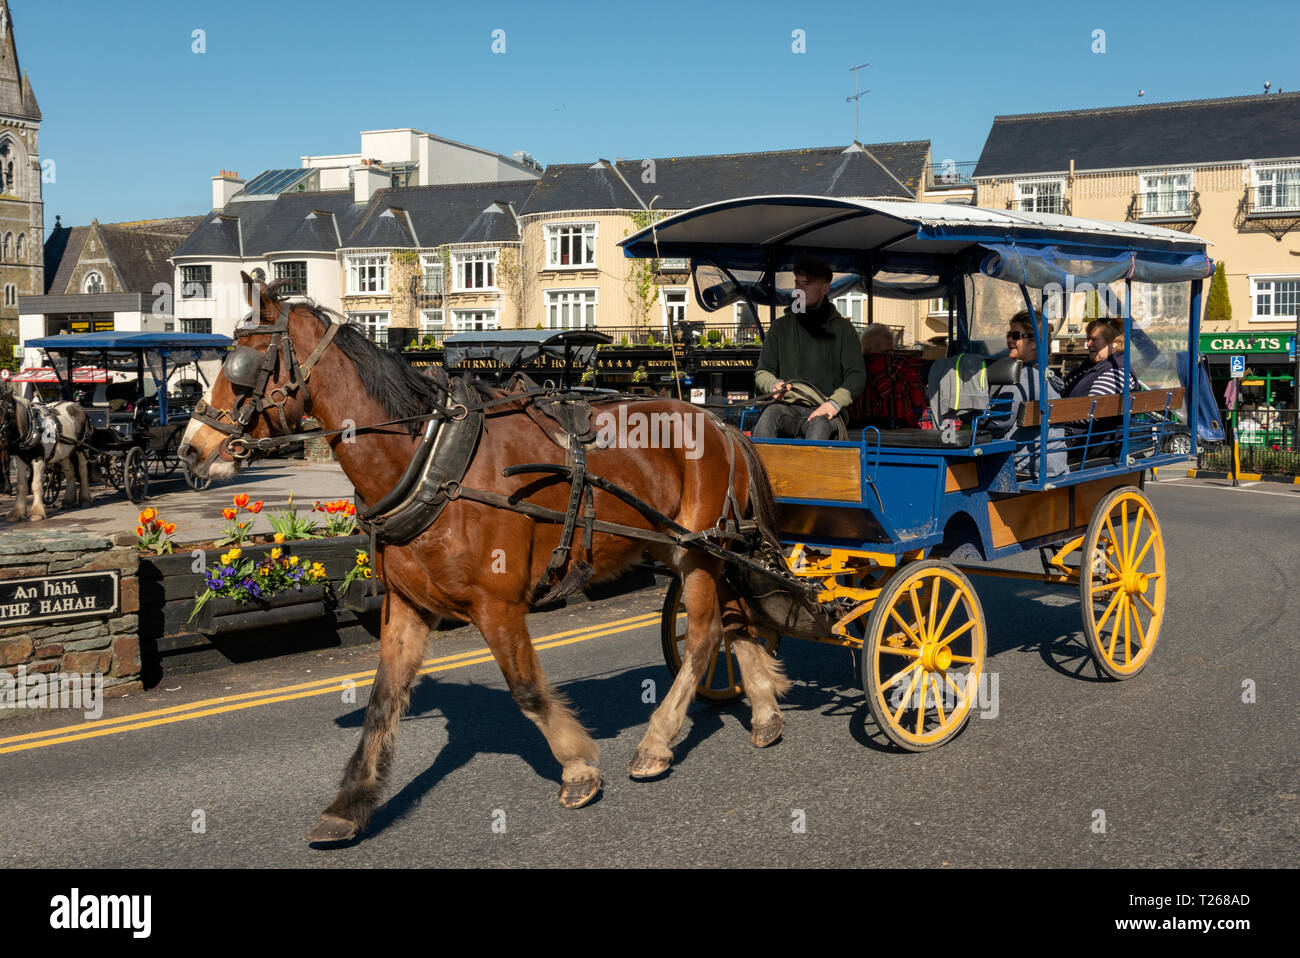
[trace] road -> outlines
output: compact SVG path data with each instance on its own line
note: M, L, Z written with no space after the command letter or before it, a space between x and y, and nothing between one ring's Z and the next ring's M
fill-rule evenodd
M1167 617L1152 663L1138 678L1120 683L1097 680L1084 651L1075 592L1014 580L976 579L991 635L987 668L998 677L997 705L946 746L921 755L893 751L869 718L846 651L790 640L780 652L795 685L785 702L785 738L765 751L748 746L747 709L691 705L671 773L656 782L633 782L624 771L654 706L644 701L647 680L661 697L668 681L657 639L661 588L531 617L530 626L547 673L574 703L601 747L605 787L598 802L569 812L556 802L560 774L537 730L518 713L475 631L466 629L436 635L401 731L387 795L362 842L328 851L307 846L302 836L329 800L359 733L376 647L320 652L167 679L151 692L108 703L99 725L81 725L79 714L19 714L0 722L0 861L4 867L437 866L1294 867L1300 819L1297 700L1300 618L1294 587L1300 560L1297 493L1283 488L1231 490L1202 482L1161 482L1148 487L1162 524L1172 572Z

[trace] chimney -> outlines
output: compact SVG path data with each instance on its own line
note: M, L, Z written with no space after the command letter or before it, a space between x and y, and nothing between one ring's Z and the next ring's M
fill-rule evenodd
M353 168L354 201L358 203L368 203L376 192L391 185L391 175L383 170L379 162L375 160L363 160L360 165Z
M218 176L212 178L213 188L213 209L218 211L222 210L232 197L242 189L245 181L235 172L223 170Z

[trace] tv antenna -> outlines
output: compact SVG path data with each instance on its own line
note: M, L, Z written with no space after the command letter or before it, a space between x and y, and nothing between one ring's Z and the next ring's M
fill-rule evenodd
M859 76L858 71L869 66L869 62L850 68L850 72L853 72L855 76L855 93L846 98L846 102L853 102L855 106L855 123L854 142L859 142L859 100L861 96L871 92L870 90L859 90Z

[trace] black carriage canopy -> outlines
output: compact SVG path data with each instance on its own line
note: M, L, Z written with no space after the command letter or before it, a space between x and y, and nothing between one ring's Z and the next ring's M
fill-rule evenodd
M612 337L591 329L557 329L524 330L497 330L460 333L447 337L444 341L446 367L451 369L473 359L490 359L510 370L533 362L540 356L547 355L570 364L584 367L590 364L595 355L597 346L612 343Z
M1214 270L1203 239L1165 228L1133 223L1120 223L1045 213L994 210L968 206L791 195L741 198L707 205L668 217L630 236L620 244L630 258L682 257L694 261L697 301L709 312L749 297L755 305L789 305L793 291L775 288L773 274L789 270L802 254L823 258L838 275L832 286L832 296L870 285L871 293L889 298L920 299L944 296L959 276L976 273L1038 289L1067 282L1101 284L1128 279L1140 283L1175 283L1208 278Z

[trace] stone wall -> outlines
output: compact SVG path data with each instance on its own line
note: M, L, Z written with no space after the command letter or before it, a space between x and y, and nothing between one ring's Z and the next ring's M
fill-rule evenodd
M120 609L113 615L17 624L0 629L0 670L16 676L21 665L27 675L58 672L102 675L105 697L116 697L143 689L138 617L139 603L138 552L133 533L120 533L108 538L78 529L28 531L10 528L0 539L0 580L116 569L120 571ZM0 718L8 710L0 709Z

